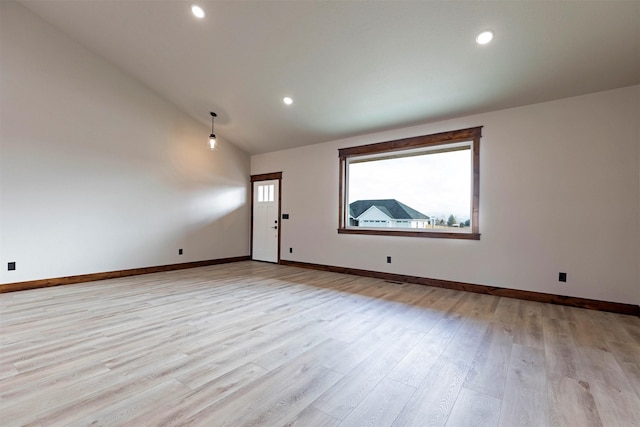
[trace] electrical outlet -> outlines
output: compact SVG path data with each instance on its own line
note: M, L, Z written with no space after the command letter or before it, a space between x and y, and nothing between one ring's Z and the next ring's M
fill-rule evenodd
M387 263L391 263L391 256L387 256Z
M557 279L561 282L567 282L567 273L563 272L560 272L559 275L559 279Z
M11 271L16 270L16 262L8 262L8 271Z
M178 251L179 256L180 255L183 255L183 250L181 247Z

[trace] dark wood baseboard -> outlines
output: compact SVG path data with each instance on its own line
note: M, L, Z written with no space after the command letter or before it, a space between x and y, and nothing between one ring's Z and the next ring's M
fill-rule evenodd
M280 260L280 264L290 266L340 273L369 277L393 281L424 285L497 296L547 303L556 304L595 310L631 315L640 316L640 306L636 305L588 299L584 298L565 296L513 289L451 281L398 274L381 272L350 268L284 260Z
M350 268L285 260L280 260L279 264L291 266L375 278L386 280L431 286L490 295L555 304L630 315L640 316L640 306L636 305L543 293L444 280ZM250 260L250 256L242 256L226 258L157 266L73 276L0 284L0 293L103 280L138 275L199 267Z
M234 257L191 262L131 269L98 273L38 280L0 284L0 293L39 288L72 284L94 281L123 277L176 270L193 268L235 262L250 260L250 256Z

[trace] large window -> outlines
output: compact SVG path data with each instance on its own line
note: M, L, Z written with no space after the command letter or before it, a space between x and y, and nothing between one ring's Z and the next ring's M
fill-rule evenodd
M479 210L479 149L482 127L466 129L348 148L339 150L340 166L340 194L339 233L356 234L399 235L403 236L470 239L478 240L480 236L478 224Z

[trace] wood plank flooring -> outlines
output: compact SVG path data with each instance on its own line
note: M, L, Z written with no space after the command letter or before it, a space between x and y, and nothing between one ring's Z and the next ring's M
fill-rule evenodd
M0 426L158 426L162 425L223 426L640 426L640 318L415 285L390 283L380 280L248 261L244 262L4 294L0 295Z

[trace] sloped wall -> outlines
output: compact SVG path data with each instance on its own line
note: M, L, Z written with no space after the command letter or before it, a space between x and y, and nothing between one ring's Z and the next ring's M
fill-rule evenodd
M0 284L13 282L249 255L249 155L224 142L215 153L207 149L208 128L190 118L149 89L40 19L19 4L2 0L1 9L0 219ZM17 262L15 271L6 271L9 261ZM185 254L177 255L181 247Z

